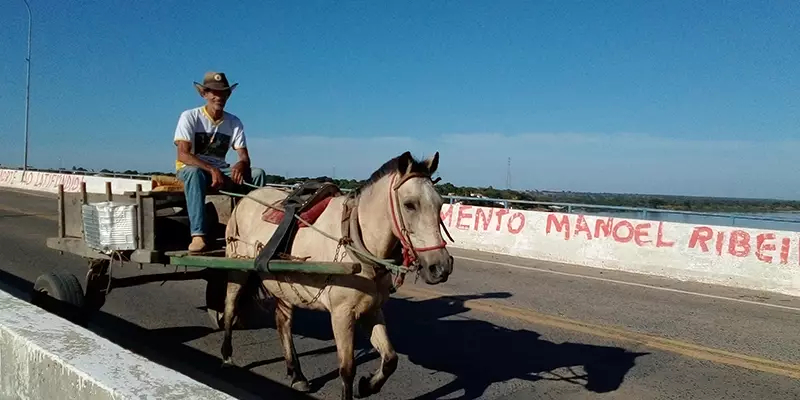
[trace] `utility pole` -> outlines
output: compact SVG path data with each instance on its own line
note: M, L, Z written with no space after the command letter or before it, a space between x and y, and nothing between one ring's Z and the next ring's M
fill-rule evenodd
M26 93L25 112L25 122L24 151L23 180L24 179L28 164L28 148L29 126L29 114L30 92L30 75L31 53L32 16L31 9L28 0L24 0L28 13L28 44L26 61L27 61Z
M507 166L506 188L508 190L510 190L511 186L511 157L508 157Z

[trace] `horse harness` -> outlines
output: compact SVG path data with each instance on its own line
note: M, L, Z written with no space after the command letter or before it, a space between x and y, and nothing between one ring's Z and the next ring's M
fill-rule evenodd
M298 227L293 221L295 214L312 205L325 195L335 195L339 193L338 188L333 189L331 183L306 182L296 189L281 202L284 214L279 226L266 244L256 243L256 271L269 272L269 263L276 255L282 258L290 254L289 248ZM421 173L405 173L398 179L398 175L393 175L388 194L392 219L392 232L402 245L403 266L395 272L388 268L365 258L356 252L351 252L351 256L362 263L382 267L375 268L377 277L389 273L394 274L393 287L389 290L393 294L403 284L406 272L419 272L421 265L419 261L419 253L445 248L447 243L443 239L440 244L417 249L411 242L410 233L399 210L401 206L397 191L409 179L418 177L431 179L434 184L441 178L433 180L429 174ZM351 245L361 252L371 254L366 248L361 235L358 213L359 200L356 196L348 195L343 205L341 224L342 237L338 241L336 252L333 262L337 262L339 257L345 256L341 249L344 245ZM278 274L284 279L304 303L311 304L317 300L329 284L332 276L328 276L324 284L310 302L306 301L284 274ZM439 223L449 239L453 240L440 218ZM237 238L230 238L227 240L242 240Z
M445 248L447 244L444 240L439 244L427 247L417 248L412 244L409 231L399 210L401 206L397 192L402 185L411 178L419 177L431 179L430 175L422 173L406 173L397 181L397 175L393 175L388 194L392 220L392 231L395 237L399 240L402 247L403 265L404 269L396 273L391 292L395 292L403 285L406 272L419 272L421 266L419 260L419 253ZM343 205L342 226L342 237L337 248L337 256L343 243L353 244L358 250L369 253L364 244L361 235L357 209L358 205L358 199L350 195ZM363 263L376 264L368 260L365 260L356 253L351 255ZM440 224L451 241L454 241L441 220ZM379 271L386 273L393 273L388 268L380 268ZM432 180L435 184L439 179Z

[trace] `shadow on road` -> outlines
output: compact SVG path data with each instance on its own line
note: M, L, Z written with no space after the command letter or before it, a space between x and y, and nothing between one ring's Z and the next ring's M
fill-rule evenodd
M387 307L387 319L391 322L390 335L399 353L406 354L411 362L427 369L448 373L454 376L453 381L427 394L419 399L438 399L463 390L464 395L452 398L473 399L481 397L491 384L515 379L534 381L545 379L562 381L582 385L586 390L597 393L611 392L619 388L638 357L647 354L630 352L623 348L574 343L554 343L540 338L541 334L525 329L510 329L480 320L461 318L444 319L467 311L463 302L473 299L503 297L503 292L483 295L456 296L415 302L406 300L390 302ZM400 334L399 327L411 334Z
M182 344L183 341L210 333L211 329L200 329L193 327L182 329L172 329L167 336L160 330L148 330L107 313L100 311L95 313L87 329L119 345L152 361L179 372L220 391L240 399L313 399L279 383L244 369L236 368L221 368L221 360L216 357ZM0 289L28 302L29 295L34 283L0 270ZM79 318L74 317L74 312L62 303L46 302L39 306L49 311L83 325Z
M509 329L489 322L457 316L468 311L463 303L473 299L508 298L512 294L500 292L477 295L455 296L418 301L393 297L387 304L385 311L389 336L397 352L407 356L409 361L426 369L454 375L453 381L424 395L418 399L437 399L464 392L458 399L479 399L492 384L517 379L530 381L555 380L583 386L588 391L596 393L612 392L619 388L638 357L649 354L632 352L620 347L600 346L578 343L555 343L542 339L538 333L523 329ZM329 314L296 310L293 333L320 340L333 340ZM356 365L361 365L379 357L363 333L357 336ZM338 379L338 369L334 365L331 372L311 381L312 390L316 391L327 383ZM249 369L276 362L284 362L281 355L243 367ZM312 351L308 354L336 353L335 345ZM358 375L364 375L374 372L361 367ZM265 326L270 326L271 316L267 314L264 319ZM305 354L300 354L301 363Z
M461 396L451 398L471 400L481 397L492 384L517 379L533 382L540 380L556 380L583 386L588 391L598 393L611 392L619 388L638 357L648 354L631 352L623 348L575 343L555 343L542 339L539 333L524 329L510 329L488 322L458 315L470 311L463 304L472 299L508 298L511 293L502 292L448 297L417 301L392 297L385 309L389 336L398 353L407 356L409 361L426 369L453 375L452 381L418 398L424 400L441 398L464 392ZM94 315L89 328L121 346L215 388L241 398L311 399L276 382L249 371L259 366L283 361L282 354L268 355L268 359L239 368L221 369L219 357L207 354L183 344L214 332L210 327L184 327L149 330L101 311ZM293 333L320 340L333 340L329 314L297 309ZM356 339L357 365L379 358L363 331ZM26 294L32 283L0 270L0 281ZM338 365L332 365L329 373L310 382L313 391L338 378ZM304 355L336 353L335 345L299 354L302 363ZM274 317L261 311L259 327L274 327ZM58 304L45 307L52 312L67 316L66 311L58 309ZM358 372L362 376L374 372L362 367ZM388 385L404 383L390 379Z

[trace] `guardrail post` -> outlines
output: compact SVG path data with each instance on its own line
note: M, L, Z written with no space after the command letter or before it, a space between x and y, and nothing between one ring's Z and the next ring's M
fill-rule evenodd
M106 181L105 184L105 189L106 193L107 201L111 202L113 198L112 191L111 183L110 181Z
M568 205L567 208L567 213L570 213L571 215L572 211L572 205Z

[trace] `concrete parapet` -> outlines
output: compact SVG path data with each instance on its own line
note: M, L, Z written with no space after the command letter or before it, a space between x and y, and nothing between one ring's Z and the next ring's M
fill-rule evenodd
M90 331L0 290L0 399L56 400L61 399L199 399L210 400L235 398L129 351Z

